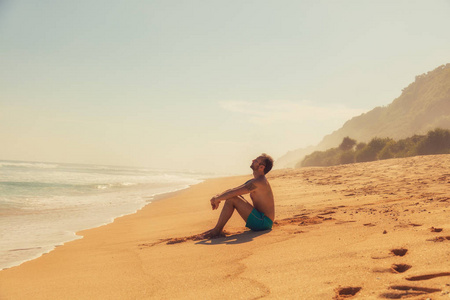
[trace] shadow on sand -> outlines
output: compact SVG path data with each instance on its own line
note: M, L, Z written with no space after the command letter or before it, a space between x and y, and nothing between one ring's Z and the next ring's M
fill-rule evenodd
M227 244L231 245L236 244L240 244L250 242L257 237L267 233L271 232L271 230L266 230L264 231L246 231L235 234L230 235L225 237L221 237L212 239L202 240L195 243L195 244L206 245L210 245Z

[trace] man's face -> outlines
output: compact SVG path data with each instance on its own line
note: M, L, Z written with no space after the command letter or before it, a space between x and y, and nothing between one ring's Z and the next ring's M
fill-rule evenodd
M252 170L256 170L258 169L260 165L265 166L264 162L263 164L263 159L262 157L259 157L255 158L252 162L252 163L250 167Z

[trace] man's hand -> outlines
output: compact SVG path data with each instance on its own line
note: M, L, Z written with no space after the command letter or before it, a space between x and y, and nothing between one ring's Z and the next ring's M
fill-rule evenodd
M218 198L217 200L217 196L214 196L210 201L211 205L213 210L217 209L219 207L220 201Z

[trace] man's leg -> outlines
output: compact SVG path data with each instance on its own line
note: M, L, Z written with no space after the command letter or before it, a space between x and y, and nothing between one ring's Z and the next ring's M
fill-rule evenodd
M248 217L253 209L253 206L246 201L243 197L237 196L239 197L234 197L226 200L218 221L215 227L211 232L212 237L220 235L225 225L231 217L235 209L236 209L242 218L247 222Z

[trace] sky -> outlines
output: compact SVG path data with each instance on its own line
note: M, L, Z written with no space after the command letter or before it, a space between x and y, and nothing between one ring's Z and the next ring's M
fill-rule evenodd
M272 1L213 1L132 0L120 1L0 0L0 160L13 160L118 165L175 170L207 171L223 174L249 174L251 160L265 151L276 159L291 150L318 144L324 136L338 129L348 120L378 106L388 106L417 76L450 62L450 0L416 1L412 0Z

